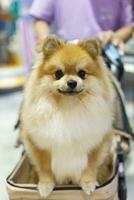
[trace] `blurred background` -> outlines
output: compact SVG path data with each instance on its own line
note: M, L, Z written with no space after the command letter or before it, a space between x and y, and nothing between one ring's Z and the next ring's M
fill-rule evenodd
M33 18L29 14L29 8L33 0L0 0L0 200L8 200L5 184L6 184L6 178L10 173L19 159L22 150L20 146L19 150L14 147L18 133L14 131L14 126L17 120L19 107L23 94L23 87L30 70L32 63L33 48L35 41L35 37L33 25ZM129 41L125 45L124 54L122 55L125 71L121 84L123 89L126 100L126 108L130 123L134 131L134 36L132 36ZM134 192L133 188L134 182L134 147L129 156L129 163L126 167L127 182L128 192L128 200L133 200Z

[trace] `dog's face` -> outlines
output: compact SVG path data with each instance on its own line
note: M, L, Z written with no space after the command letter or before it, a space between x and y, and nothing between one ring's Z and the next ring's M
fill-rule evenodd
M49 91L54 94L71 96L82 95L91 92L91 93L95 90L97 91L96 85L100 89L100 81L102 77L102 69L98 57L100 57L100 49L97 40L85 40L81 41L77 44L66 44L62 41L50 35L44 42L42 47L43 57L43 61L40 67L39 73L39 77L42 85L44 87L44 91Z

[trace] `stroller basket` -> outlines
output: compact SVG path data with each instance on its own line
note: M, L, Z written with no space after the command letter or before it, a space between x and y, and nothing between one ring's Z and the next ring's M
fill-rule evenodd
M28 183L27 184L29 174L31 169L31 166L27 157L25 153L24 153L13 171L9 176L7 179L7 188L10 200L41 200L41 198L38 193L36 184ZM119 200L118 195L118 167L117 167L113 177L109 180L103 185L97 188L96 190L91 197L91 200ZM62 186L57 186L52 193L47 199L50 200L85 200L89 198L81 189L80 187L73 185L66 185Z

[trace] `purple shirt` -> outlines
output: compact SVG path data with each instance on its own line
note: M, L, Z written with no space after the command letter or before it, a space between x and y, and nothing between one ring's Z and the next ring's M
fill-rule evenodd
M30 14L36 18L44 20L53 25L53 33L65 40L70 40L86 38L93 37L97 37L101 31L112 30L114 31L124 26L132 24L132 8L130 0L34 0L34 1L30 10Z

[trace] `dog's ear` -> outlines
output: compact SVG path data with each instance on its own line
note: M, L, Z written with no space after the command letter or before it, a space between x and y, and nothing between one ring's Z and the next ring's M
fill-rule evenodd
M45 58L50 57L50 55L51 55L57 50L63 47L64 43L64 42L55 36L51 35L49 36L48 36L43 40L39 42L36 46L36 49L37 53L43 53Z
M78 45L83 49L87 51L90 55L91 56L95 59L97 56L101 55L101 48L99 40L95 39L87 39L79 41Z

